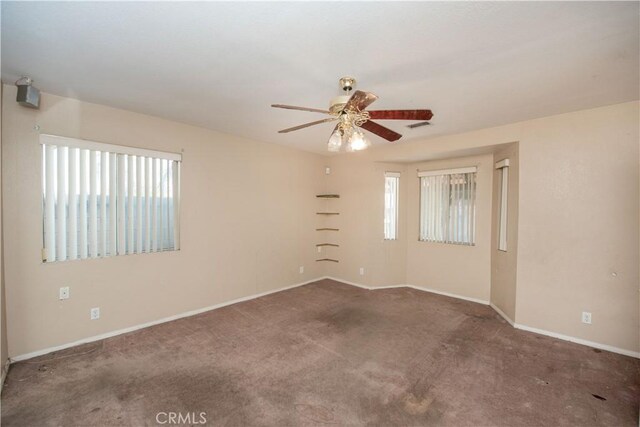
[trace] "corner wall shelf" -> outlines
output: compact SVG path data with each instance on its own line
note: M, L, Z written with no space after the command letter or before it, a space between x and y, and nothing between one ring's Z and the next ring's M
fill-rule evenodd
M340 199L340 195L333 193L324 193L322 194L316 194L316 198L320 199L325 201L320 202L322 211L317 211L316 214L322 216L323 223L317 225L316 232L322 232L326 231L333 232L337 232L341 230L335 226L339 225L332 222L338 220L337 216L340 215L339 207L333 204L338 203L331 200ZM321 262L340 263L334 252L340 250L330 248L340 248L340 244L331 242L337 234L326 235L322 233L319 237L320 242L315 244L319 256L324 256L325 258L316 259L316 262ZM324 223L326 220L329 223ZM334 256L337 258L330 258ZM325 251L330 253L324 253Z

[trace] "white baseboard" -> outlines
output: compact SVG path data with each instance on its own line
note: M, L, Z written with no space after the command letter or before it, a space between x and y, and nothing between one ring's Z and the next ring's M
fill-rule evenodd
M341 283L350 285L369 290L373 289L372 288L368 286L353 282L348 281L346 280L333 277L329 276L325 276L320 279L322 280L327 279L336 281Z
M7 358L7 360L2 362L4 362L1 367L0 380L0 393L1 393L6 377L8 373L10 362L11 362L9 358Z
M309 284L324 279L320 277L300 283L252 295L197 309L137 325L85 338L72 342L12 357L8 362L11 363L29 359L56 351L58 351L80 345L93 342L131 332L152 326L199 314L227 306L241 302L258 298L264 296Z
M408 287L423 291L465 300L490 306L513 327L524 331L536 333L563 340L603 350L636 358L640 358L640 352L636 352L579 338L565 335L532 327L525 325L516 323L511 319L501 310L496 306L488 301L477 299L417 286L407 284L405 285L395 285L379 287L371 287L333 277L327 276L322 279L328 279L370 290L394 288L404 287Z
M535 333L571 342L595 348L636 358L640 358L640 352L636 352L612 346L591 341L575 337L565 335L520 324L516 323L515 322L514 327L521 330Z
M492 308L502 317L512 326L515 326L515 322L500 309L495 305L492 303L490 303L491 308Z
M419 290L441 295L455 298L477 303L485 305L489 305L489 301L473 298L451 293L441 291L429 288L408 284L403 284L383 286L374 287L348 281L330 276L327 276L322 279L328 279L336 281L358 287L369 290L385 289L407 287Z
M463 300L481 304L485 305L489 305L489 301L460 295L452 293L445 292L429 288L418 286L408 284L406 286L419 290L450 297Z

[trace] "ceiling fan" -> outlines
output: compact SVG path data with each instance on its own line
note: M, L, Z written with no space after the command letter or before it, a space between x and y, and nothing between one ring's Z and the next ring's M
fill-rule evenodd
M427 109L417 110L388 110L364 111L368 106L379 98L372 93L358 90L351 94L355 88L356 80L352 77L344 77L339 80L340 88L343 94L331 99L329 110L275 104L271 107L329 114L331 117L285 129L279 131L279 133L285 133L328 122L338 121L328 142L328 151L338 152L344 143L346 151L358 151L368 148L371 144L363 133L362 128L392 142L397 141L402 135L371 120L373 119L386 120L411 120L424 122L409 126L412 128L430 124L426 122L433 117L432 111Z

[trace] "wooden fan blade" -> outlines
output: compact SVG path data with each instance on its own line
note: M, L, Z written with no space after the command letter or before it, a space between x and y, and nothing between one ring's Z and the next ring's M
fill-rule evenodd
M286 133L304 128L332 121L338 120L339 119L335 117L331 117L329 118L320 120L293 127L278 131L278 133Z
M369 111L370 119L389 120L406 120L425 121L430 120L433 116L432 110L379 110L377 111Z
M360 127L381 137L387 140L392 142L399 139L403 136L394 131L385 127L374 122L369 120L364 123Z
M356 109L361 111L379 98L374 94L357 90L351 97L348 101L344 108L345 109Z
M272 104L271 107L278 108L288 109L293 110L298 110L302 111L315 112L329 114L329 110L324 110L312 108L294 106L278 104Z

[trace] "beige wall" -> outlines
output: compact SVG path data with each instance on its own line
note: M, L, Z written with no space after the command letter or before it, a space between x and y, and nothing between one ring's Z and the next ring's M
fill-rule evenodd
M405 165L394 163L382 163L372 162L366 151L327 158L332 171L328 178L327 188L331 191L339 193L342 198L328 203L336 207L340 213L339 217L326 219L326 224L335 224L341 230L336 237L341 247L330 252L337 255L340 263L327 265L327 275L372 287L406 283L405 261L406 257L406 232L404 220L408 179L405 172ZM384 172L401 172L400 183L400 215L398 239L393 241L385 241L383 225L384 211L384 174ZM360 267L364 268L364 275L360 275Z
M639 104L635 102L535 120L523 126L519 149L520 162L518 259L516 317L517 323L635 351L640 351L639 284L638 198ZM593 325L581 324L581 311L593 313Z
M416 224L416 209L406 198L417 197L417 188L406 187L411 167L405 167L402 183L405 193L401 210L413 211L400 219L404 240L400 242L395 255L389 255L382 240L382 192L381 175L384 163L400 162L407 164L423 161L494 152L502 145L518 142L518 178L517 289L514 320L521 325L635 352L640 351L639 257L639 102L626 103L554 116L461 134L438 137L423 141L381 145L362 153L340 155L330 160L337 173L332 182L346 197L341 202L345 212L343 244L348 251L331 273L336 277L373 286L396 284L402 281L403 244L408 246L404 259L411 258ZM440 275L441 283L423 284L432 288L473 298L484 294L488 300L487 277L484 273L473 290L482 289L482 293L473 293ZM358 276L357 269L362 263L390 271L387 283L377 277ZM511 274L507 288L495 290L492 298L513 314L513 296L503 292L514 283ZM581 311L590 311L593 315L593 325L581 324ZM410 284L413 276L408 270L403 277ZM426 278L433 273L417 267ZM486 272L491 267L486 257Z
M9 357L8 352L7 330L6 315L6 304L4 278L4 257L2 245L3 232L2 209L2 132L2 116L0 113L0 369L2 381L5 375L5 367ZM2 97L3 91L3 87L0 83L0 112L2 109L3 101ZM3 386L0 383L0 388Z
M518 226L519 169L518 144L514 143L497 150L494 155L494 164L505 159L509 159L507 202L507 252L498 250L498 237L500 193L501 180L498 175L500 171L494 168L493 172L494 178L493 189L491 264L491 303L500 310L513 322L516 317L516 297Z
M408 168L407 178L409 186L406 208L407 246L406 274L407 284L489 302L491 279L490 261L491 251L491 205L493 156L488 154L482 156L466 157L411 164ZM476 242L474 246L457 245L419 241L419 221L420 191L417 170L432 170L447 169L468 166L477 166L476 189Z
M316 193L324 190L324 157L278 146L250 141L157 118L45 94L39 111L21 107L14 102L15 87L5 85L3 112L3 181L5 240L5 268L9 353L12 357L250 295L324 276L323 267L315 262ZM35 125L40 125L40 132L103 142L177 152L183 149L181 227L181 251L45 264L40 261L42 240L41 173L41 150ZM71 299L58 301L58 288L70 285ZM89 309L97 306L101 307L101 319L89 321ZM299 274L299 266L305 266L305 274Z

